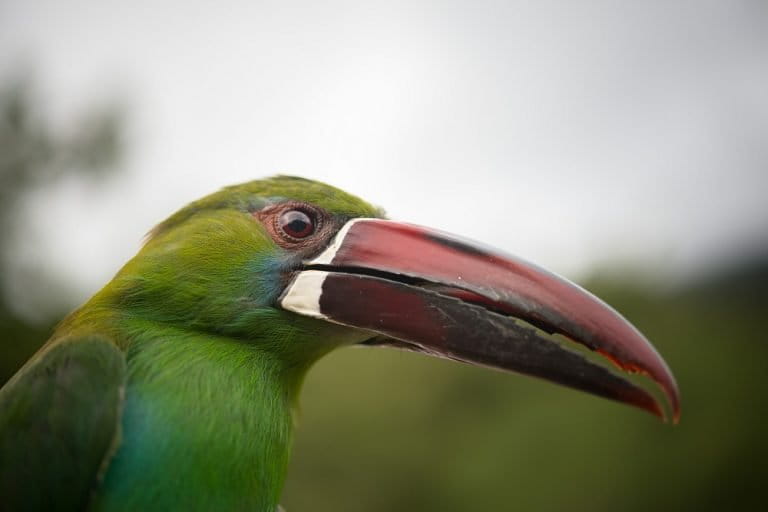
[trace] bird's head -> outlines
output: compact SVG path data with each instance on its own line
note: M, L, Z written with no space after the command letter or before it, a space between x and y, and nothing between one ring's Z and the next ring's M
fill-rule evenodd
M278 177L227 188L186 206L152 231L142 251L122 269L109 288L120 308L139 318L241 340L282 359L288 366L306 367L331 349L346 344L387 345L534 376L634 405L663 417L659 399L626 375L641 372L659 384L676 418L679 410L678 394L673 375L648 341L617 312L578 286L510 255L436 230L384 220L381 210L334 187L298 178Z

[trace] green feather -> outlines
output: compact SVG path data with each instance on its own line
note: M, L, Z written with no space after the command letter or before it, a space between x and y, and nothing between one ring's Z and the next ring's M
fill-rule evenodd
M0 509L11 511L37 510L58 511L81 510L88 505L93 490L97 488L119 441L119 425L126 374L125 356L109 339L94 336L62 338L43 348L30 363L0 390Z
M275 511L289 458L293 418L297 397L306 372L317 359L337 346L363 341L366 333L300 316L271 307L281 288L280 273L291 260L286 251L278 247L252 213L268 204L287 199L309 202L341 218L382 216L382 212L359 199L330 186L297 178L281 176L228 188L188 205L155 228L139 253L123 267L109 284L61 323L50 342L0 392L0 452L4 458L0 478L3 499L15 510L236 510Z

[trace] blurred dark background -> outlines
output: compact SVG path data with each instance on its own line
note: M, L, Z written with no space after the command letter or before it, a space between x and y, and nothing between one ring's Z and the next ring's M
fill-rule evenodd
M768 200L768 12L763 1L684 1L661 5L629 2L447 2L394 2L390 5L233 3L232 10L175 3L145 9L81 0L73 3L0 2L0 382L5 382L46 339L56 323L98 288L139 246L142 234L176 208L220 186L285 171L323 180L384 205L394 218L431 225L485 241L569 276L619 310L651 339L677 376L683 403L681 424L672 427L630 408L531 379L390 350L358 348L338 351L319 362L306 380L293 458L282 502L288 511L478 510L762 510L768 471L768 446L763 431L768 422Z

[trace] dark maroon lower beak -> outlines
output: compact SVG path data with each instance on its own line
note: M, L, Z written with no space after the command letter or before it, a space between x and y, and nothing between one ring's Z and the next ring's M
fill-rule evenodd
M663 409L653 395L611 367L630 373L646 374L660 385L669 402L675 422L679 416L679 395L673 375L659 355L641 333L609 306L576 285L521 260L441 232L417 226L375 219L349 220L325 251L310 261L293 278L278 302L284 309L373 332L375 344L390 344L462 361L532 375L643 408L663 418ZM589 357L550 334L559 334L605 357Z

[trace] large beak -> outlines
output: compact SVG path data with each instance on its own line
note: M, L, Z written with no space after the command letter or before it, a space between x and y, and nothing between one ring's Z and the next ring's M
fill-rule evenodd
M376 219L354 219L345 224L328 247L296 273L278 301L283 309L372 332L372 344L388 344L475 364L532 375L645 409L664 419L664 409L654 395L628 378L628 374L644 374L656 382L666 396L675 422L679 416L679 394L675 380L667 365L641 333L608 305L576 285L524 261L451 235L422 227ZM604 357L591 357L590 351Z

